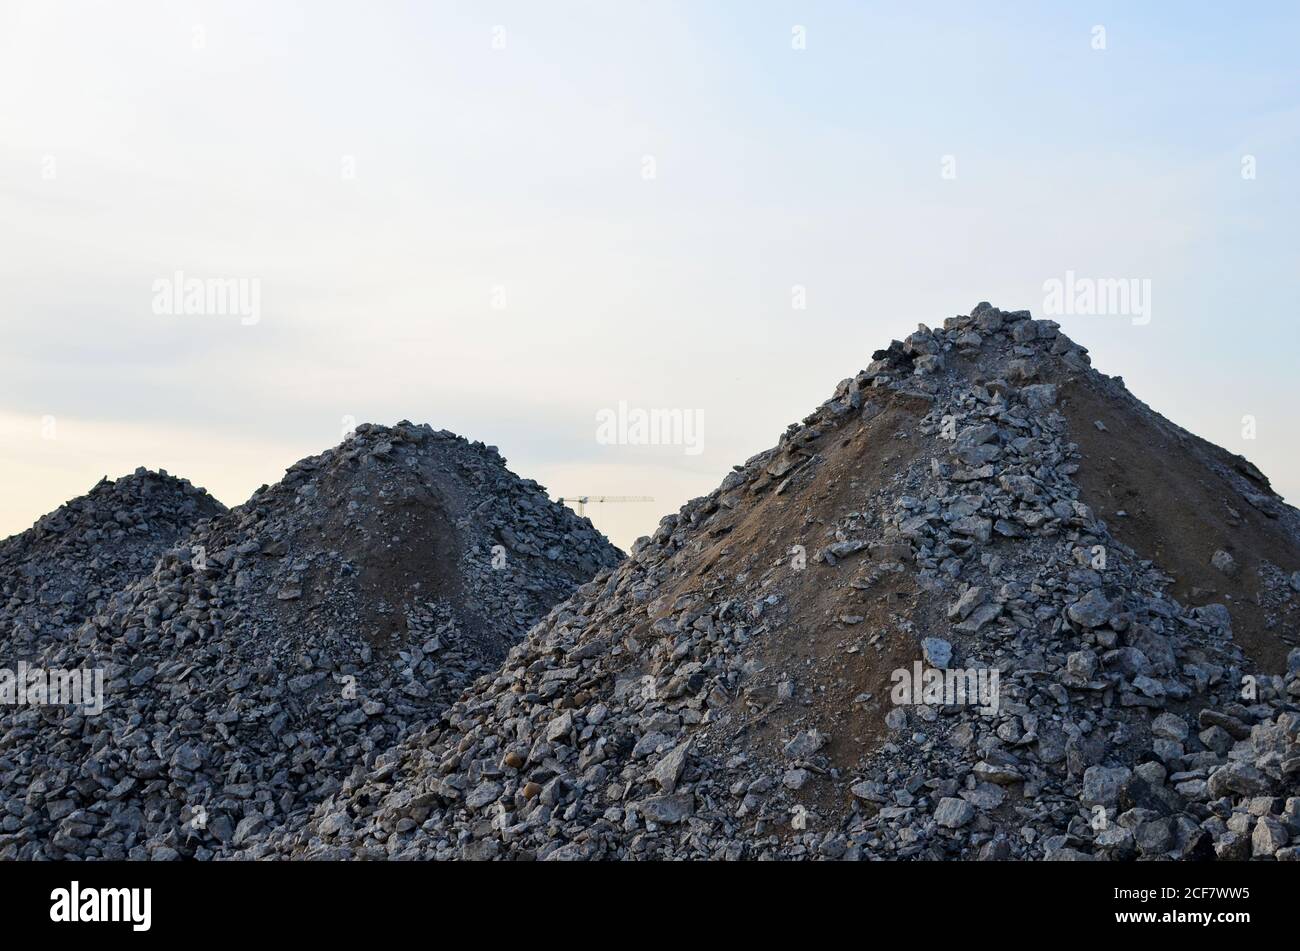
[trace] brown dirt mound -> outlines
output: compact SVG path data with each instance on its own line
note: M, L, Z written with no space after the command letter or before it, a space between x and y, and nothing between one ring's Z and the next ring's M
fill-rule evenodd
M710 542L700 549L684 549L677 557L701 567L657 596L638 632L644 636L657 620L671 618L685 598L724 599L731 581L769 573L774 578L767 590L781 599L781 618L774 632L758 640L755 677L734 700L714 739L720 748L738 743L779 760L783 744L798 732L814 729L831 739L822 751L832 768L849 773L885 739L891 672L919 659L919 640L926 635L906 620L928 613L927 599L918 590L913 572L878 570L906 556L901 550L876 550L856 555L851 572L833 571L813 559L828 529L824 514L870 508L866 500L888 488L895 477L907 472L923 447L915 427L931 406L926 400L885 390L870 390L863 397L878 409L844 426L818 446L816 463L780 476L762 485L754 497L709 527ZM825 816L845 809L842 791L824 775L812 775L800 798ZM789 566L795 544L807 548L807 568L769 572L773 565ZM777 702L782 681L795 685L791 701Z
M1182 430L1153 413L1148 416L1135 413L1130 403L1086 378L1065 381L1061 409L1085 459L1076 477L1084 497L1120 540L1173 575L1172 594L1185 604L1225 603L1232 615L1234 637L1252 660L1269 672L1282 672L1289 648L1300 643L1300 614L1294 603L1272 604L1262 584L1260 570L1266 563L1289 573L1300 568L1300 550L1282 522L1247 504L1224 470L1249 479L1259 492L1268 493L1268 482L1250 463ZM1239 566L1231 577L1212 567L1211 558L1218 549L1228 552Z

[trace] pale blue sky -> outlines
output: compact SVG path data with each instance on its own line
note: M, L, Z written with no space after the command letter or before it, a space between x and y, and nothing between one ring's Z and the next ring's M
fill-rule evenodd
M0 535L15 531L99 479L143 464L182 473L234 505L297 459L339 440L342 418L427 421L500 446L514 469L560 493L651 495L658 501L590 513L623 546L777 437L890 340L985 300L1041 313L1044 281L1065 275L1151 280L1152 322L1141 327L1122 317L1059 317L1068 332L1158 411L1256 462L1292 500L1300 496L1296 381L1297 223L1300 219L1300 12L1291 4L1044 4L680 3L0 3ZM703 411L704 452L598 444L595 413L619 402ZM151 283L180 269L193 276L260 280L262 318L154 315ZM806 286L807 310L791 309L791 286ZM1242 156L1255 156L1257 178L1242 179ZM1256 417L1257 438L1242 439L1244 415ZM943 156L955 158L956 178L940 176ZM806 49L791 48L794 26L805 28Z

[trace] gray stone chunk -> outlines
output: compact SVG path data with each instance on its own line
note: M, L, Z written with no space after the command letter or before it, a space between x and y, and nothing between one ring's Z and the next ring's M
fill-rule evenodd
M1099 805L1108 806L1116 803L1121 789L1132 773L1129 769L1122 767L1111 768L1099 766L1090 766L1085 770L1080 798L1084 805L1091 806Z
M934 814L936 823L944 828L957 829L969 823L975 817L975 809L970 803L963 799L950 797L941 798Z
M952 645L947 641L940 638L929 637L922 640L922 650L925 661L932 667L944 669L948 668L952 660L953 654Z
M1114 614L1115 608L1114 604L1100 588L1093 588L1067 609L1069 619L1076 624L1089 629L1100 627L1108 622Z
M790 758L798 760L805 759L818 751L826 743L826 738L816 729L801 732L788 742L783 749L785 755Z

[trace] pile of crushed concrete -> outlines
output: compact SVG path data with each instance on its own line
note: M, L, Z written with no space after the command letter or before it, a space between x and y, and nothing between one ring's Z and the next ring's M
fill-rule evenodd
M245 844L243 857L443 859L1297 859L1300 843L1300 516L1252 465L1179 429L1091 366L1088 353L1050 321L985 305L891 344L768 450L735 467L715 491L669 516L621 565L604 569L553 610L488 674L436 718L346 777L309 818Z
M104 478L87 493L41 518L29 530L0 541L0 631L9 654L36 652L59 639L101 608L107 598L150 570L160 555L188 535L199 521L225 513L226 508L201 489L166 473L140 469L113 482Z
M229 512L187 483L142 472L69 504L0 548L5 597L4 651L44 670L102 670L103 712L68 706L11 704L0 708L0 859L203 859L234 854L284 826L300 825L356 776L377 773L390 749L437 718L473 679L497 670L507 651L545 612L594 575L617 566L623 555L584 520L550 499L537 483L514 476L494 448L403 421L392 428L362 425L341 446L293 465L282 481Z

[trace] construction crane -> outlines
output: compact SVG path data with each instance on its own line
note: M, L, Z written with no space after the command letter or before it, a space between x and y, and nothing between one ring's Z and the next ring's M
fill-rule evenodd
M560 504L568 504L576 506L576 512L581 516L585 516L585 508L588 503L636 503L653 502L655 498L646 496L594 496L585 495L581 496L562 497L557 500Z

